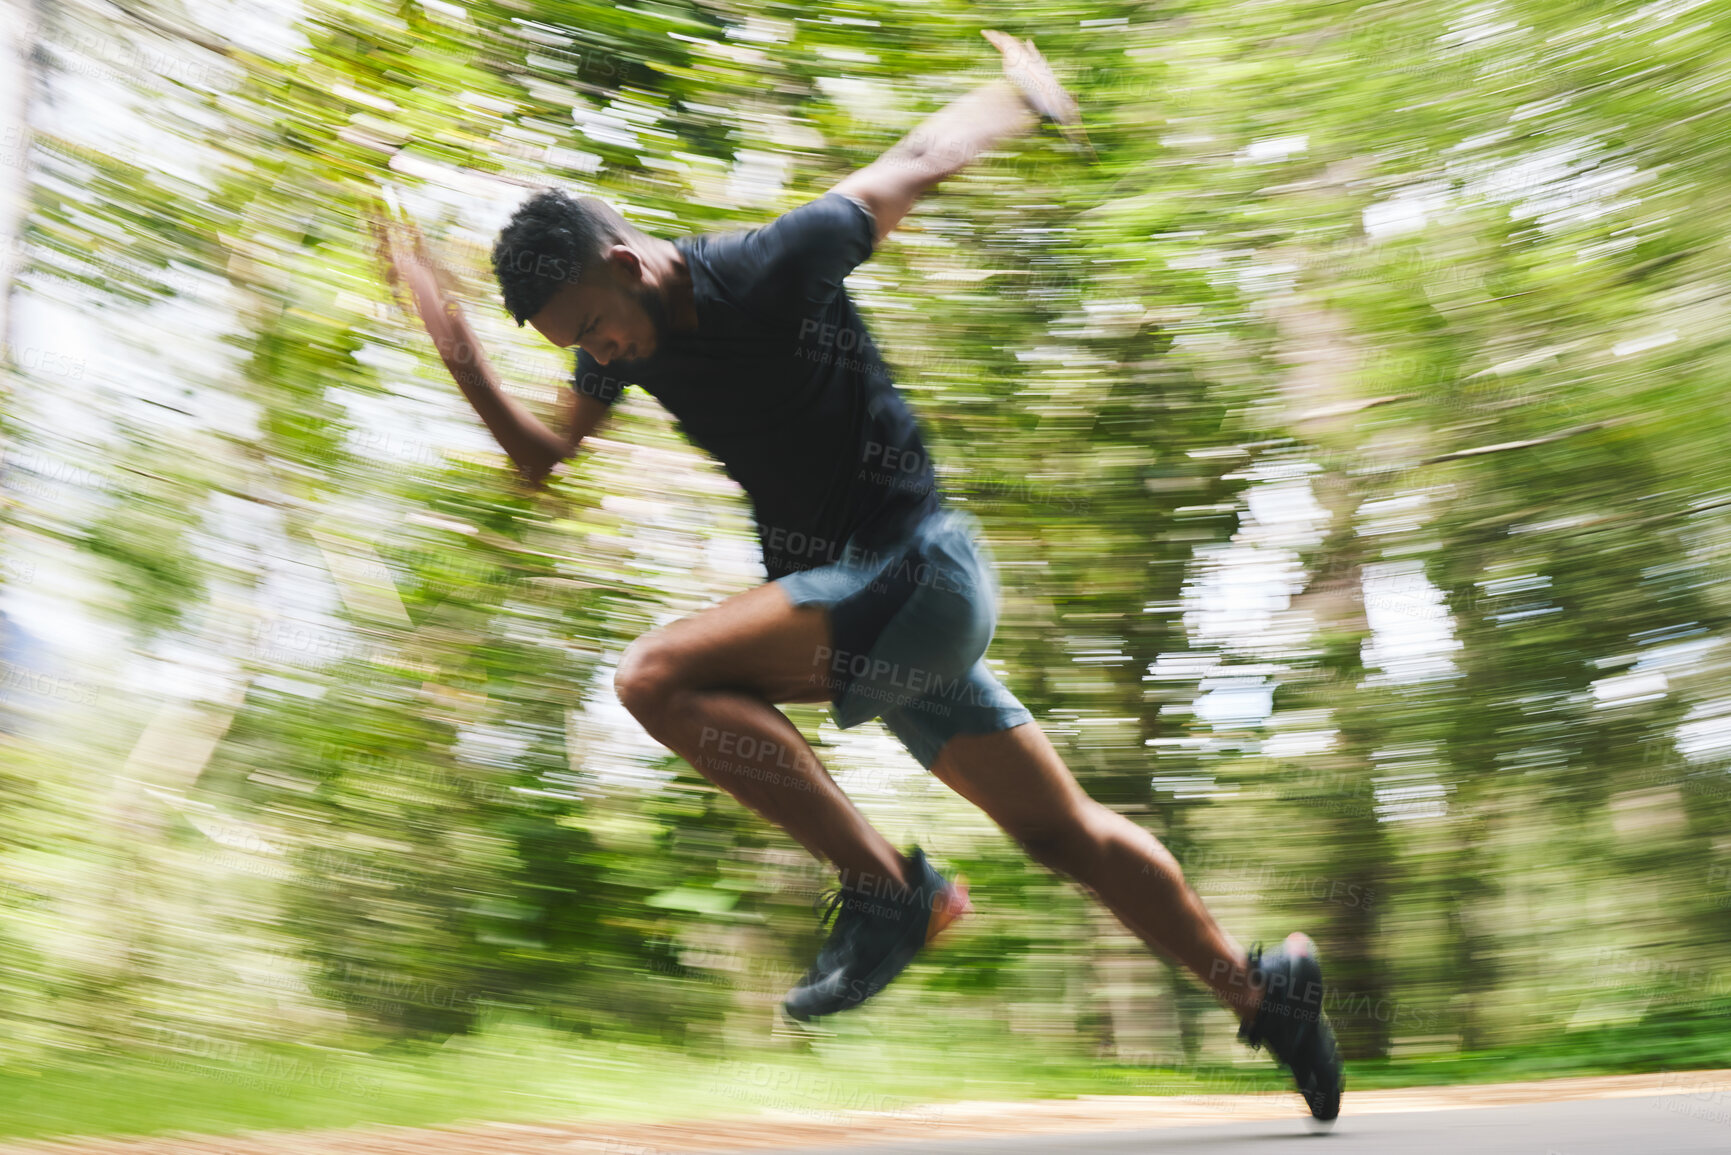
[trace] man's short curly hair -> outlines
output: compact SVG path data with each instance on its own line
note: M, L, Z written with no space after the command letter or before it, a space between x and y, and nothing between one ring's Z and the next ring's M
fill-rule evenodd
M503 294L505 307L520 326L543 310L562 285L581 280L587 271L598 267L606 246L628 238L637 232L606 203L594 197L573 198L560 189L546 189L522 203L501 232L492 251L492 265Z

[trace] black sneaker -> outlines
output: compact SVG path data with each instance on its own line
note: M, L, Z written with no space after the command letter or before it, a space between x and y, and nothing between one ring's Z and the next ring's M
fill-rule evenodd
M1343 1070L1333 1031L1323 1011L1323 981L1314 943L1306 934L1294 933L1264 957L1259 943L1249 954L1250 983L1265 988L1256 1016L1242 1025L1238 1037L1253 1047L1266 1046L1277 1060L1289 1069L1315 1121L1330 1123L1339 1115Z
M935 870L917 846L908 854L910 888L887 884L872 891L843 887L825 893L831 898L823 917L836 916L830 935L799 985L789 992L783 1004L788 1016L803 1021L849 1009L878 993L908 965L923 946L958 917L972 910L962 878L948 884Z

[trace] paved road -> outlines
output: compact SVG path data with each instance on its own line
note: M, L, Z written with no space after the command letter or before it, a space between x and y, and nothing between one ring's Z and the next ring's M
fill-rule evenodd
M1101 1133L903 1143L891 1145L784 1149L777 1155L1051 1155L1081 1152L1091 1155L1210 1155L1302 1151L1317 1155L1330 1151L1402 1155L1669 1155L1731 1152L1731 1094L1719 1093L1563 1102L1477 1109L1394 1112L1343 1118L1332 1130L1314 1135L1302 1120L1242 1122Z

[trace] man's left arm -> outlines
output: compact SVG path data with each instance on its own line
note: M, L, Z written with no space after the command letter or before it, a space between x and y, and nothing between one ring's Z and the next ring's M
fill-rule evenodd
M1057 84L1044 60L1030 43L993 33L985 34L1003 52L1006 79L986 84L954 101L929 118L871 164L841 181L831 190L862 202L875 218L877 244L882 242L925 193L1002 141L1034 129L1042 115L1072 126L1077 122L1075 103Z

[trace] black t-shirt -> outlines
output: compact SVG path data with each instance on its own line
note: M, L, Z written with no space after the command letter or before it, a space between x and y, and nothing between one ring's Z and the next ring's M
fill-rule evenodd
M576 360L573 388L612 404L627 383L648 390L677 420L690 440L717 458L752 500L769 579L852 557L864 561L906 533L940 506L933 468L912 415L842 284L849 272L871 255L876 225L862 203L832 192L752 231L680 238L674 242L689 266L698 321L696 331L663 334L653 356L602 366L582 350Z

